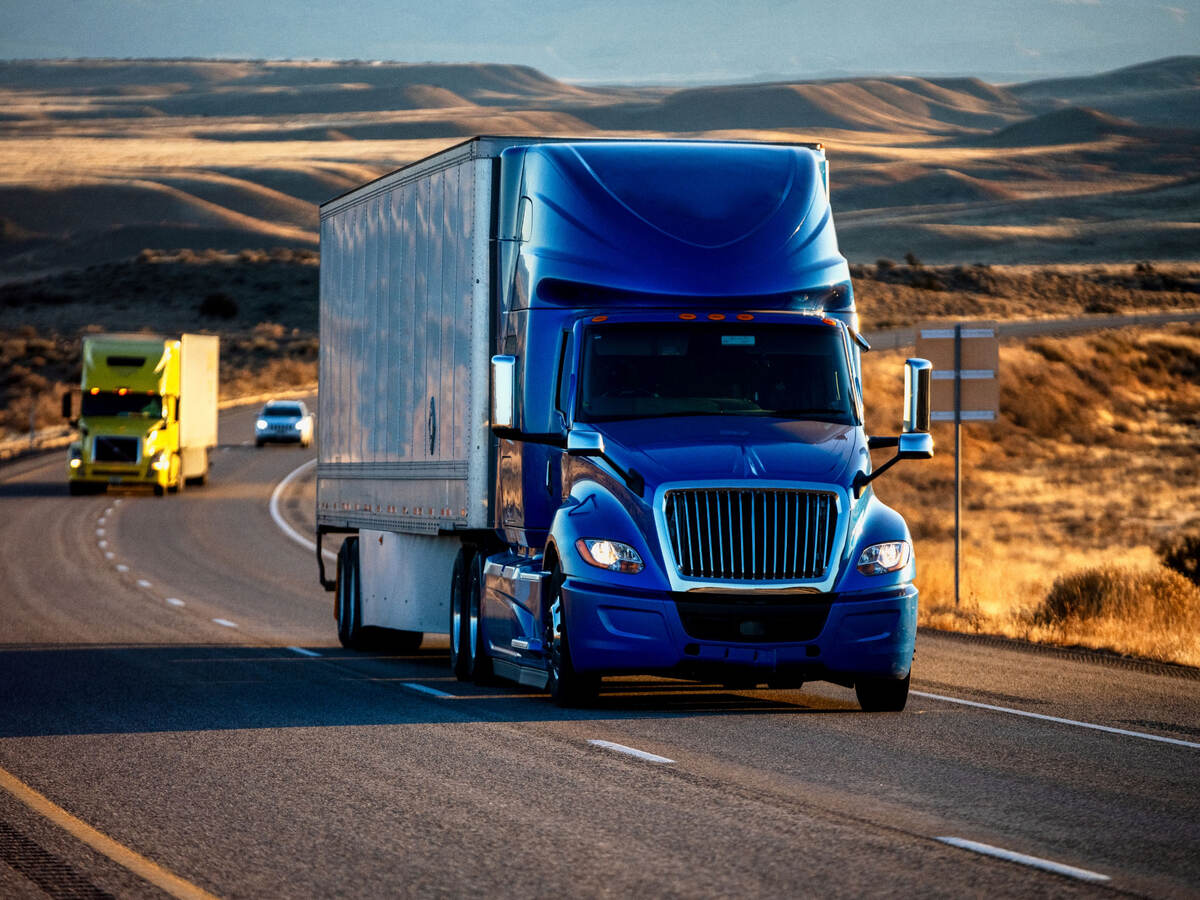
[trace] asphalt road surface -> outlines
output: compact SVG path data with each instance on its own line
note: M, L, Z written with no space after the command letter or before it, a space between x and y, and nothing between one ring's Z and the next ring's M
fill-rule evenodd
M799 690L729 691L718 686L645 678L614 679L594 710L564 711L526 688L465 686L450 677L444 637L404 656L345 652L335 642L331 596L316 585L314 555L282 532L268 508L274 487L313 455L308 449L249 446L254 409L226 411L209 485L162 498L129 490L96 497L68 497L61 453L28 458L0 467L0 897L198 896L618 896L1107 895L1196 896L1200 891L1200 682L1191 670L1105 661L1097 656L921 632L909 708L901 714L863 714L849 690L818 684ZM281 494L280 515L309 530L311 485L302 471Z

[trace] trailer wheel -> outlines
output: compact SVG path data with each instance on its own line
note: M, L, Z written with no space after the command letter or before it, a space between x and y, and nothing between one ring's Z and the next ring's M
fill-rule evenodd
M556 566L551 573L545 644L548 650L549 677L547 687L555 703L561 707L577 707L591 705L597 699L601 679L594 675L577 673L572 663L568 635L564 620L561 587L565 577Z
M485 557L483 552L477 552L470 563L467 591L466 641L464 645L469 652L468 669L469 677L477 684L489 684L493 677L492 658L488 655L481 613L485 580L484 571Z
M459 681L466 681L470 679L469 667L471 654L468 646L469 634L468 626L469 608L467 593L473 555L467 547L461 547L453 563L449 606L450 666Z
M855 690L862 710L868 712L898 712L905 708L910 686L910 674L901 680L884 678L859 678L855 684Z
M359 574L358 537L350 537L343 542L338 554L336 605L335 609L339 642L347 649L364 649L364 638L361 620L361 588Z

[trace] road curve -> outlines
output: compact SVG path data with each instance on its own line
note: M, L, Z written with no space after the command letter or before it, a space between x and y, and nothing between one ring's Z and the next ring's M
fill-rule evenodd
M1200 685L1189 673L922 632L914 672L914 696L904 714L862 714L849 691L821 684L795 691L740 691L648 678L616 679L591 711L564 711L524 688L463 685L449 676L444 638L406 656L347 653L334 640L330 597L316 585L314 554L281 532L270 512L271 492L312 454L292 447L249 447L253 410L226 411L210 485L165 499L132 492L68 498L59 455L27 458L0 468L0 568L5 574L0 633L0 896L182 896L180 884L218 896L339 895L659 896L1073 894L1195 895L1200 883ZM279 496L279 516L303 533L312 480L302 471ZM179 880L155 887L133 863L143 859ZM85 824L123 851L82 838L69 820ZM38 793L50 807L34 809L21 789Z

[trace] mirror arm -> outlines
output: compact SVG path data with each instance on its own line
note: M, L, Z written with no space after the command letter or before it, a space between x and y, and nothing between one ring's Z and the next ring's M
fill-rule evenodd
M883 474L903 458L899 453L874 470L869 474L861 470L856 475L853 481L852 486L853 492L855 499L859 499L862 495L868 485L876 478Z

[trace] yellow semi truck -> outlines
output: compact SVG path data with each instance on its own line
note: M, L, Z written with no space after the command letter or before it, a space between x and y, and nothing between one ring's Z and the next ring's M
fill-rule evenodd
M219 342L217 336L184 334L179 340L138 334L88 335L83 342L80 412L76 421L80 438L70 445L67 467L70 494L102 492L110 485L150 485L158 496L181 490L185 484L202 484L207 480L209 448L216 446ZM72 393L63 395L63 417L72 419Z

